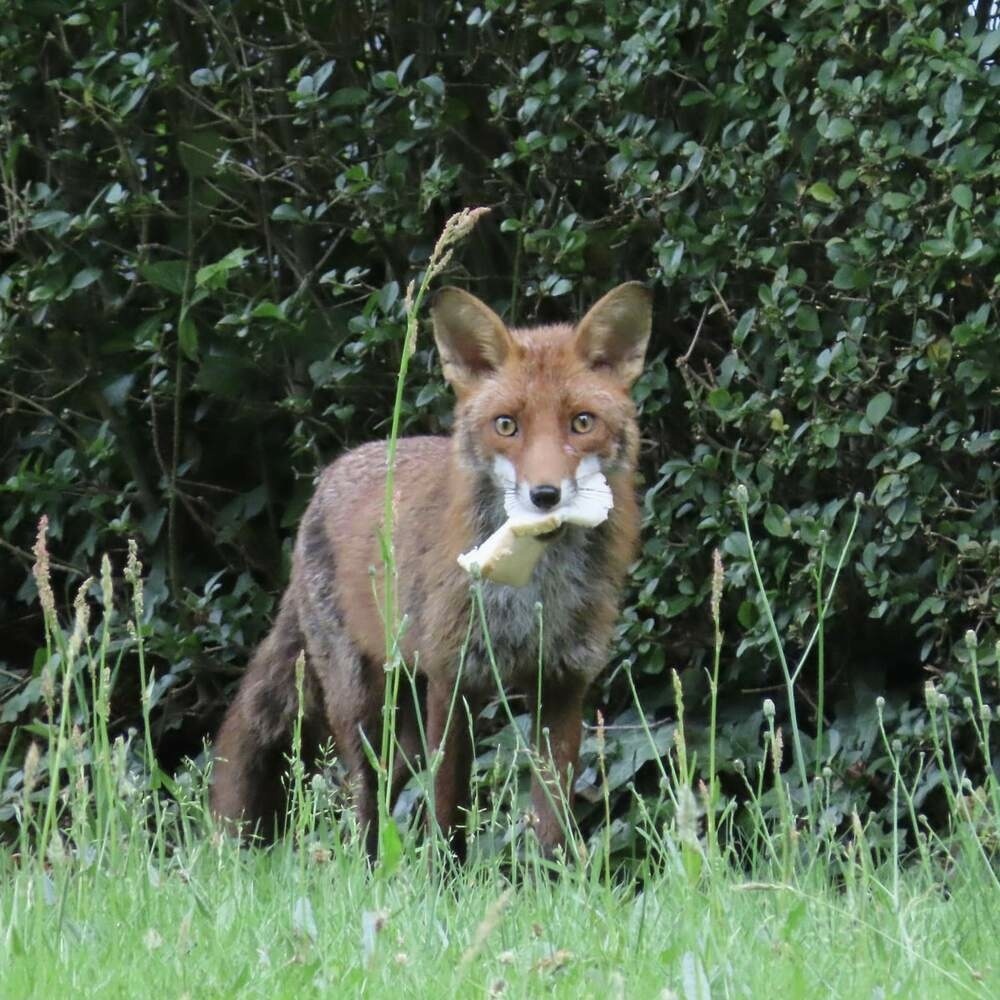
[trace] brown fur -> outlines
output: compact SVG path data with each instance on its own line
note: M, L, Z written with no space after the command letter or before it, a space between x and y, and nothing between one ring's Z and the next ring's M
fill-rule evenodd
M471 581L455 562L459 554L480 543L504 520L503 495L493 470L496 454L516 468L518 482L533 486L570 481L582 456L598 455L615 499L609 520L591 531L568 526L551 542L528 589L483 583L484 607L504 689L525 691L536 704L539 657L536 600L544 605L540 730L547 730L541 755L549 762L532 789L539 839L549 848L563 840L562 824L551 800L566 800L579 749L583 699L590 683L604 665L626 571L635 554L640 520L633 484L639 433L628 389L640 371L650 325L648 293L633 282L606 295L579 324L510 331L479 299L453 288L440 292L433 310L436 336L446 375L458 396L453 437L422 437L400 440L395 475L395 540L400 611L408 616L402 654L426 684L425 704L414 704L407 688L397 714L398 766L392 785L397 792L420 753L418 713L423 713L429 748L444 751L434 784L434 814L442 830L452 830L467 796L472 749L463 710L444 727L455 683L472 712L495 692L495 680L477 618L470 633ZM385 634L380 612L382 572L377 536L382 520L386 457L385 444L373 442L347 453L325 470L298 532L290 581L275 625L254 656L217 738L213 809L226 822L245 821L270 833L282 815L281 777L295 711L294 663L300 649L306 650L305 734L310 745L330 734L352 778L358 815L372 849L376 842L375 778L364 754L362 734L378 748L384 690ZM501 413L517 417L518 434L501 438L493 422ZM573 416L595 414L594 429L582 435L571 431ZM464 662L460 650L470 635Z

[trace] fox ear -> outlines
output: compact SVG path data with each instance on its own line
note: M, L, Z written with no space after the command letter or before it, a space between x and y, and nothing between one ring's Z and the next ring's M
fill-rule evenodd
M435 339L440 353L445 378L458 392L477 378L498 369L507 357L512 345L510 336L503 322L495 312L473 295L455 287L446 287L437 292L432 303L431 310Z
M591 367L608 369L626 385L631 386L641 373L651 329L652 294L641 282L628 282L617 287L603 296L588 312L576 327L576 349Z

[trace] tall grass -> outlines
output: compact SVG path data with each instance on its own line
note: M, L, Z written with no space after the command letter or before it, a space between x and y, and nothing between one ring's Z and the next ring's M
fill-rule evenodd
M630 867L615 866L605 827L586 844L570 826L575 847L554 863L535 854L530 836L515 838L515 816L499 807L470 816L472 839L507 838L500 850L477 850L462 868L444 866L440 841L411 829L401 836L398 855L372 870L365 859L362 836L346 819L339 796L324 778L310 779L296 751L288 763L292 835L269 850L250 850L214 831L206 807L207 773L192 766L171 778L159 772L145 739L109 731L108 708L116 666L108 652L123 631L137 649L143 629L140 567L133 557L128 568L129 598L119 621L107 565L100 584L82 588L71 622L62 627L53 609L45 613L50 705L13 777L22 776L17 842L0 851L0 931L7 958L0 975L0 994L7 996L93 995L260 996L386 995L408 988L418 996L511 995L718 996L995 996L1000 984L994 944L1000 925L994 854L998 840L998 788L991 768L981 788L971 789L956 760L951 719L936 688L926 691L935 716L929 753L941 769L950 807L949 828L931 830L919 814L883 722L882 737L891 760L900 821L888 844L856 813L846 834L814 823L786 792L786 736L767 705L763 756L741 805L713 801L710 785L699 791L680 715L674 752L659 761L664 807L636 799L644 857ZM509 764L499 783L499 799L517 802L521 772ZM971 704L985 759L992 708ZM830 782L821 776L813 788L815 815L829 806ZM766 788L782 791L778 819L768 818ZM100 623L91 631L87 606L99 592ZM144 698L141 731L148 731L149 698ZM903 824L919 833L908 851Z

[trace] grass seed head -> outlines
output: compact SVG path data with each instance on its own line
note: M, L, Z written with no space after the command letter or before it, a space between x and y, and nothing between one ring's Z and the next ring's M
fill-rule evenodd
M724 578L724 569L719 549L715 548L713 552L713 568L711 588L711 614L717 630L720 624L720 612Z
M101 565L101 583L102 603L105 619L109 622L113 611L113 583L110 559L106 553L102 556Z
M29 746L26 755L23 770L23 779L22 796L24 812L26 816L30 815L32 810L31 797L37 781L41 756L39 745L37 741L32 741Z
M140 622L143 616L144 602L141 577L143 566L137 555L137 544L134 538L128 538L128 552L125 571L125 577L132 587L136 622Z
M47 544L48 516L43 514L39 521L37 536L34 548L35 560L33 572L43 612L47 620L54 620L55 614L55 602L51 584L51 577L50 560Z
M772 745L772 755L775 774L780 773L783 759L783 737L780 725L775 732L774 739Z
M88 577L78 590L74 602L74 625L69 644L69 663L74 662L82 646L84 639L88 633L90 616L90 608L86 601L86 593L93 582L93 578Z

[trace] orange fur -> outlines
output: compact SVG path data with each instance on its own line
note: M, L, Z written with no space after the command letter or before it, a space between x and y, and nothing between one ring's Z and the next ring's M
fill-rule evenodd
M418 716L423 718L430 748L444 750L434 784L434 815L442 830L454 831L467 792L472 749L464 715L444 725L455 684L473 711L496 692L482 628L472 614L469 579L456 563L458 555L480 543L505 517L496 459L500 456L525 494L538 485L571 484L580 461L588 456L600 462L615 499L609 520L591 531L569 525L549 546L524 593L498 584L482 583L488 625L503 686L541 697L540 725L548 731L544 769L535 782L533 801L539 839L549 848L563 840L562 823L550 800L566 797L579 750L582 704L587 687L604 665L628 565L635 557L640 521L633 483L639 436L628 388L640 370L650 327L648 292L631 283L609 293L577 324L510 330L478 299L452 288L440 292L432 312L446 376L458 394L452 438L420 437L400 440L395 473L395 537L399 609L408 619L401 652L418 673L425 692L416 704L407 696L396 718L403 763L415 767L420 754ZM267 825L281 817L279 765L295 714L293 661L300 647L307 652L306 731L312 741L330 735L353 780L359 818L375 848L375 781L363 751L362 735L378 747L384 688L384 632L380 609L383 576L377 540L382 518L386 451L378 442L348 452L324 471L299 530L290 581L276 625L253 659L218 736L213 809L225 821ZM502 414L516 421L516 434L502 436L495 421ZM544 603L543 649L539 650L535 600ZM574 431L574 417L584 412L595 418L586 433ZM539 653L546 661L537 693ZM394 778L397 792L406 772L402 766ZM460 651L470 636L464 664Z

